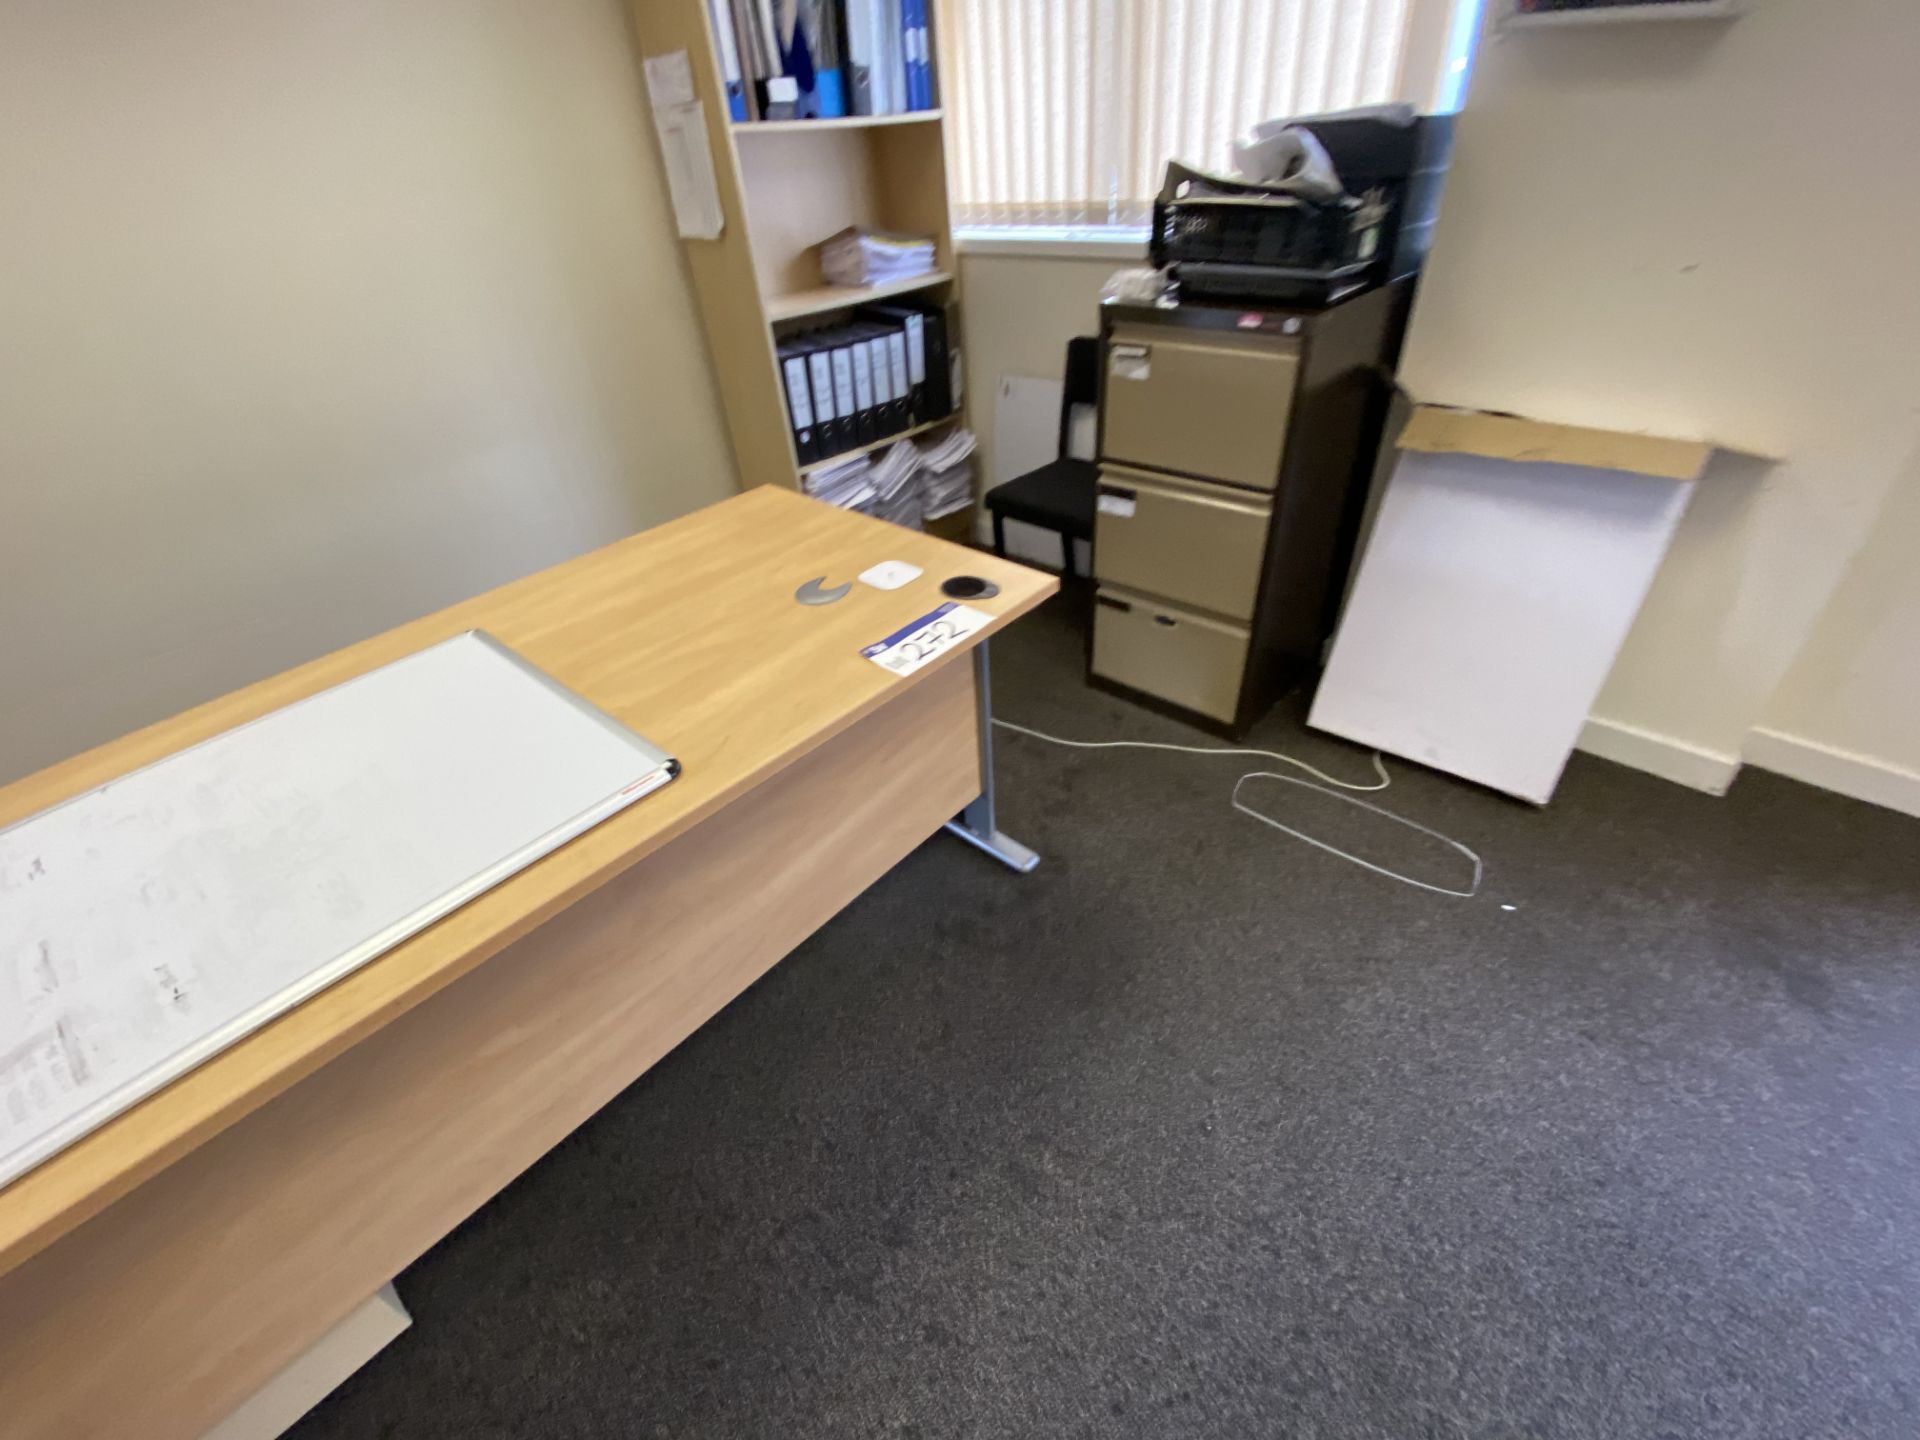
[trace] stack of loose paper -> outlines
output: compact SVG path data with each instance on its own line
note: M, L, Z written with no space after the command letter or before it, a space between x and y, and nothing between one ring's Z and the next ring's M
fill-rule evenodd
M928 445L920 451L923 477L921 489L925 520L938 519L963 509L973 501L973 468L970 458L978 443L972 432L964 427L955 427L936 443Z
M923 505L921 489L922 454L911 440L902 440L891 447L872 469L871 482L877 494L869 512L876 516L911 529L921 529Z
M849 509L866 509L876 498L878 493L872 481L873 465L867 456L862 455L826 470L814 472L806 476L804 482L807 493L830 504Z
M935 246L933 240L868 231L853 226L829 238L821 247L823 272L830 283L846 286L873 286L921 277L935 269Z

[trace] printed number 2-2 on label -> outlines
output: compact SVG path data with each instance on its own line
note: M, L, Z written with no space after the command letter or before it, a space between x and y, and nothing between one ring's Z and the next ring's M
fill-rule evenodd
M882 640L864 648L862 654L898 676L911 674L983 627L991 617L984 612L963 605L948 603L914 621Z

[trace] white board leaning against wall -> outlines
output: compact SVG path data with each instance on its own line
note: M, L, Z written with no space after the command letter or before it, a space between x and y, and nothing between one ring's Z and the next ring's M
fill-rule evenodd
M1687 504L1693 486L1716 448L1713 444L1554 424L1488 412L1421 404L1399 439L1400 455L1380 505L1308 719L1312 726L1540 804L1548 801Z

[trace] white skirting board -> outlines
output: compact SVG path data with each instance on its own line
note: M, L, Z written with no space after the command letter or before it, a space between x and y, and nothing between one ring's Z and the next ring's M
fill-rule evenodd
M1741 768L1741 756L1716 753L1681 740L1621 722L1590 715L1581 730L1577 749L1713 795L1724 795Z
M1577 749L1710 794L1724 795L1745 765L1920 818L1920 772L1760 726L1747 733L1741 756L1724 755L1622 722L1591 716L1583 728Z
M1920 818L1920 773L1778 731L1758 727L1748 733L1743 754L1748 764L1812 785Z
M352 1311L217 1426L208 1432L204 1440L274 1440L290 1427L408 1327L412 1320L389 1284Z

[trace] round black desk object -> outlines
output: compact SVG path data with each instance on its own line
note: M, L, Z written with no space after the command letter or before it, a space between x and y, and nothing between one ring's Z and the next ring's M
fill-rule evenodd
M947 597L958 600L989 598L999 593L999 587L992 582L977 576L963 575L950 578L941 584L941 592Z

